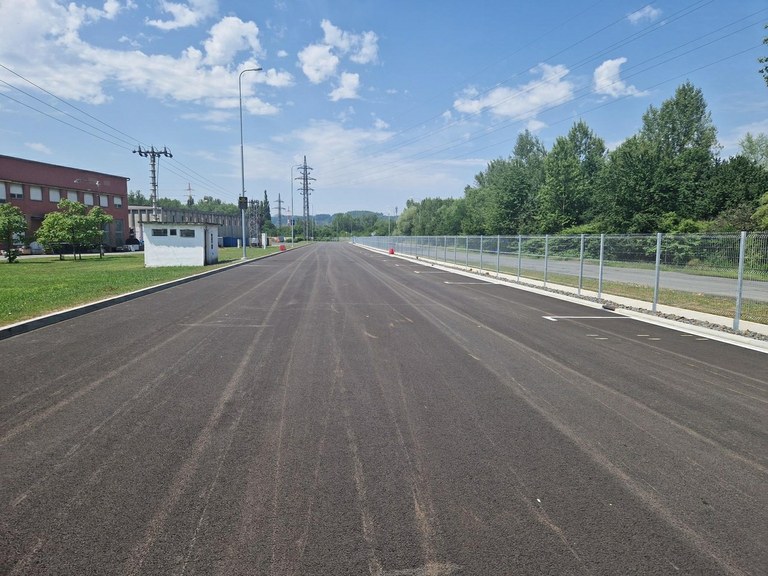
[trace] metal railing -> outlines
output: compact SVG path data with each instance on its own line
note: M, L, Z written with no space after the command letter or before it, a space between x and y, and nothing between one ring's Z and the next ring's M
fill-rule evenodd
M537 236L385 236L355 237L354 242L367 246L495 275L521 282L534 281L544 287L569 287L579 295L592 295L601 300L607 295L625 297L648 303L654 313L660 304L732 318L732 328L738 332L742 320L768 325L768 232L737 234L684 234Z

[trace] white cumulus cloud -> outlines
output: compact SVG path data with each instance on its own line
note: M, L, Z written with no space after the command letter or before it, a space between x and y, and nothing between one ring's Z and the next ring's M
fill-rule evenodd
M324 35L322 41L307 46L298 53L299 62L304 73L311 82L316 84L327 80L334 76L342 58L347 58L357 64L364 64L375 63L378 58L378 36L372 31L357 34L345 31L334 25L328 20L322 20L321 25Z
M165 0L161 2L162 11L169 14L171 18L167 20L153 19L147 19L147 24L162 30L174 30L187 27L195 26L207 19L215 15L218 9L218 5L217 0L191 0L187 3L172 2Z
M658 19L662 12L660 9L655 8L650 5L647 5L642 8L627 15L627 19L633 24L638 24L644 21L652 22Z
M336 101L344 99L354 99L359 97L357 93L360 83L359 74L345 72L341 74L339 86L331 92L329 96L332 101Z
M254 22L245 22L238 18L229 16L224 18L212 26L209 33L209 38L203 43L206 54L205 63L211 65L225 65L230 64L238 52L249 49L255 54L261 53L261 46L258 38L259 30Z
M306 47L299 52L298 56L303 72L312 83L317 84L322 82L333 76L340 61L338 57L331 52L331 46L320 44L313 44Z
M465 91L464 97L454 101L454 109L462 113L477 114L484 110L488 110L495 115L516 120L532 120L545 110L572 100L574 96L574 87L573 83L565 79L569 71L565 66L557 65L540 64L529 72L537 74L541 77L517 88L499 87L481 94L474 88Z
M48 155L52 154L52 150L47 146L45 144L33 142L28 142L24 144L28 148L38 152Z
M628 61L625 57L614 59L609 59L596 68L593 75L594 85L594 91L598 94L604 95L616 98L624 96L645 96L648 92L641 91L635 87L624 82L620 77L620 67Z

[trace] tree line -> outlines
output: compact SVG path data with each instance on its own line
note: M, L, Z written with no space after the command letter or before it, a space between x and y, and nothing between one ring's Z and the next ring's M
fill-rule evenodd
M429 198L419 201L409 200L397 223L395 233L406 235L485 235L678 232L688 233L768 230L768 136L747 134L741 142L741 153L725 160L720 158L716 131L701 90L686 82L658 108L650 106L643 116L640 131L609 152L604 142L582 119L575 122L567 134L556 139L549 151L539 138L527 130L520 134L510 157L492 160L465 190L462 198Z

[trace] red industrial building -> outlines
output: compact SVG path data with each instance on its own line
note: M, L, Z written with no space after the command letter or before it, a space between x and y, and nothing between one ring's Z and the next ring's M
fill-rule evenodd
M128 221L128 182L129 178L96 172L89 170L67 167L0 155L0 203L7 202L19 207L26 217L28 224L27 236L31 238L40 226L46 214L55 211L60 200L65 199L82 203L89 209L94 206L99 206L114 219L105 231L104 244L108 247L114 248L124 245L127 237L126 225Z

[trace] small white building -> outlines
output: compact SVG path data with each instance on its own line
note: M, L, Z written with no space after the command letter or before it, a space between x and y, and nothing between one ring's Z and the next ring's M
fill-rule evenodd
M214 224L200 223L142 222L143 231L145 262L145 267L184 266L200 266L218 263L218 226Z

